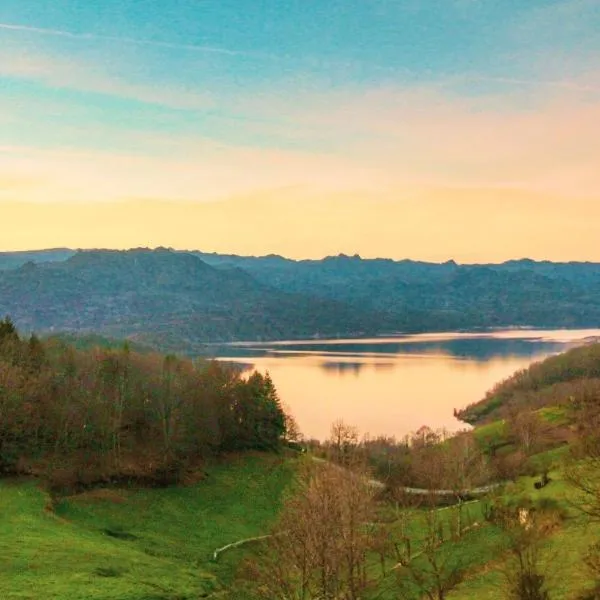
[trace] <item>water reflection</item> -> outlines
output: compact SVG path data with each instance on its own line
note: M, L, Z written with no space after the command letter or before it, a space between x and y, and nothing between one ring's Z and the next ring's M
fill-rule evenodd
M340 418L373 435L387 435L401 437L425 424L434 428L460 429L466 426L453 418L453 410L479 400L494 384L534 361L568 348L572 342L599 335L600 331L520 331L511 330L475 334L459 333L358 340L316 340L270 343L237 344L219 348L218 358L249 364L261 371L269 371L283 402L291 408L304 434L309 437L326 438L332 421Z
M465 334L457 334L457 338L447 338L443 339L413 336L401 339L393 338L383 338L379 340L353 340L349 341L339 340L303 341L227 345L215 347L215 355L226 354L233 357L259 357L284 355L288 357L308 355L323 355L341 357L357 357L391 355L436 355L443 355L474 360L484 361L508 355L527 358L544 353L550 354L564 349L566 343L550 338L520 338L478 334L468 338Z
M319 367L325 371L334 375L354 374L354 375L358 376L361 370L365 367L365 363L361 362L326 361L324 361L319 363Z

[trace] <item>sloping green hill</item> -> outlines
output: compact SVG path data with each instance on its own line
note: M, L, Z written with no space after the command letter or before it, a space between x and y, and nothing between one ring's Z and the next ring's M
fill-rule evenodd
M232 555L215 564L211 555L217 547L265 532L277 513L282 494L292 478L295 461L276 456L254 455L228 461L209 468L206 479L192 486L161 489L96 490L62 500L53 508L49 496L32 482L0 481L0 597L7 600L180 600L204 597L229 597L227 591L241 555Z
M490 390L482 400L467 407L457 413L458 418L470 424L488 422L502 418L512 409L524 410L565 404L592 397L600 392L600 344L589 344L546 359L516 373Z

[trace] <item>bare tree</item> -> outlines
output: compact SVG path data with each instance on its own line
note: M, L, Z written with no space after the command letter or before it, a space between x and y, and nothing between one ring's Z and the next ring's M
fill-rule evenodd
M478 447L471 433L462 433L448 440L442 448L443 452L444 473L443 486L453 493L456 506L454 513L456 517L455 534L457 538L461 537L464 528L463 507L464 502L468 497L469 490L487 481L489 476L489 472L486 458L484 454Z
M600 407L596 401L580 408L577 413L576 424L578 431L578 439L572 447L572 456L566 467L566 478L579 494L576 504L580 510L595 519L600 519Z
M333 423L331 427L329 442L330 455L329 459L341 465L349 465L355 461L359 442L359 435L357 427L346 424L343 420L338 420Z
M339 599L356 600L361 597L369 582L366 568L368 551L373 547L373 532L371 526L374 497L364 472L344 469L332 464L324 463L309 467L294 495L286 501L279 521L267 547L254 567L259 582L258 590L262 597L283 600Z
M511 556L503 571L506 582L505 592L510 600L550 600L549 589L546 575L542 569L540 557L540 548L547 531L543 521L549 516L525 506L508 506L498 502L492 509L491 520L503 529L508 539L508 546Z
M444 523L440 511L433 508L435 500L432 495L427 501L427 509L415 512L415 518L424 519L424 535L421 539L413 540L413 546L419 548L411 554L405 557L397 571L397 578L399 589L406 594L425 596L431 600L445 600L448 594L462 580L465 566L458 554L444 547Z
M296 419L293 415L289 406L282 404L282 408L284 412L285 426L285 437L286 441L290 442L299 443L303 438L301 431Z
M520 449L527 455L533 454L539 444L544 429L543 424L538 414L530 410L519 410L515 407L508 415L505 423L506 433L511 437L515 439Z

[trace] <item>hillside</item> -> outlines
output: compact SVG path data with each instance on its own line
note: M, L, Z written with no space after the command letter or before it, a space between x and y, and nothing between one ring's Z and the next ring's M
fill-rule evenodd
M205 480L191 486L162 489L100 489L55 500L31 481L8 480L0 481L0 504L3 518L0 524L0 595L3 599L88 600L195 600L199 598L234 598L227 592L241 556L226 556L217 563L212 560L214 550L234 541L262 534L275 518L281 502L281 495L292 478L293 461L274 455L245 456L207 467Z
M198 253L207 263L222 267L236 266L243 269L258 280L280 289L310 294L396 315L413 310L425 312L423 321L414 323L418 329L468 328L513 325L549 327L593 326L600 323L600 309L595 298L600 289L600 265L591 263L554 263L525 260L485 265L459 265L452 261L439 264L407 260L371 259L342 255L316 260L294 261L277 256L243 257Z
M331 439L320 446L311 443L306 454L292 451L285 435L288 424L269 376L254 373L246 379L239 372L221 364L134 352L126 346L77 350L58 340L21 339L8 319L0 322L0 502L4 517L0 526L0 595L7 598L171 600L203 597L253 600L296 597L297 565L303 565L310 587L304 598L322 598L324 588L360 586L344 597L357 599L507 598L503 574L519 575L514 560L535 551L534 575L551 566L557 550L567 551L559 580L544 575L540 581L552 591L551 599L574 600L598 583L584 561L597 539L598 525L574 508L592 488L592 509L598 511L598 396L582 398L589 412L579 411L580 428L565 441L554 436L566 412L556 405L535 412L548 426L533 436L500 420L451 437L423 428L399 442L391 438L360 438L357 431L339 422L333 426ZM516 390L541 390L595 376L600 345L579 349L537 365L528 378L519 373L502 386ZM520 523L522 508L531 513L531 528ZM532 404L513 405L526 420ZM587 468L578 488L573 468ZM354 556L348 568L343 556Z
M387 334L395 332L421 332L508 326L567 327L596 327L600 322L600 306L596 300L600 291L600 265L589 263L554 263L523 260L494 265L459 265L452 261L440 264L404 260L372 259L341 255L318 260L293 261L279 256L245 257L160 249L155 250L105 251L54 250L0 255L0 314L10 314L22 330L44 332L96 333L111 337L127 337L143 344L179 351L199 352L205 342Z
M511 411L518 411L538 409L547 406L573 405L580 401L595 397L600 393L600 344L596 343L572 349L567 352L548 358L514 374L504 381L500 382L490 390L482 400L457 412L457 417L470 424L479 424L505 417Z
M326 299L308 297L267 287L239 268L215 269L193 255L165 250L133 250L128 252L106 251L79 252L65 261L37 264L29 262L19 268L0 273L0 314L9 314L21 330L41 333L61 331L68 332L99 333L114 337L129 337L139 342L177 350L193 350L202 342L327 335L373 333L378 327L389 328L408 323Z
M18 268L23 265L29 262L39 263L54 262L58 262L68 260L76 251L64 248L53 249L34 251L6 252L0 252L0 271Z
M10 320L2 320L0 327L0 476L28 475L42 478L52 490L62 492L83 489L100 483L121 482L160 486L184 481L193 473L198 473L206 460L229 453L253 450L278 451L287 439L287 418L270 377L256 372L244 377L239 370L225 363L178 358L174 355L138 354L124 344L119 350L96 348L78 350L58 340L41 341L35 336L22 340Z

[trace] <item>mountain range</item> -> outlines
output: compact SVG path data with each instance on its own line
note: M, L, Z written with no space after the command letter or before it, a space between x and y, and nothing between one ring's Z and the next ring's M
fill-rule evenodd
M328 336L349 336L513 326L554 327L597 327L600 323L600 264L537 262L527 259L496 264L460 265L452 261L440 264L407 260L373 259L342 255L316 260L291 260L280 256L248 257L159 248L154 250L142 248L125 251L57 249L31 252L0 253L0 314L8 314L22 331L92 333L128 338L164 349L195 352L206 342L277 339Z

